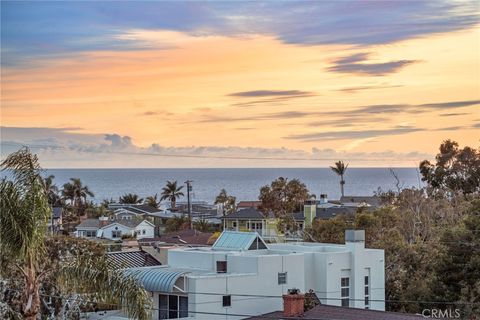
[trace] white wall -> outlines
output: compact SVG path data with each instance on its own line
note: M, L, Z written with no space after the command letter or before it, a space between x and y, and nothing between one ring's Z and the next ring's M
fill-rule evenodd
M154 226L146 221L142 221L140 224L135 227L135 230L137 234L136 238L138 239L147 238L153 238L154 236Z
M121 235L132 235L133 237L134 231L134 230L121 224L117 223L114 223L102 228L103 233L101 237L106 238L112 240L117 240L121 239L121 237L117 238L113 238L112 235L112 231L121 231Z

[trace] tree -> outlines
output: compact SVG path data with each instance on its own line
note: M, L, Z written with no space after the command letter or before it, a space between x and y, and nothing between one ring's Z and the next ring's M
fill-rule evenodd
M183 186L177 186L177 181L167 181L166 186L162 188L161 196L160 201L166 200L170 201L171 205L171 209L175 210L176 206L176 202L178 198L184 196L183 191L182 193Z
M129 193L124 195L119 198L119 202L123 204L139 204L143 202L143 198L141 198L136 194Z
M61 205L61 199L59 195L59 190L57 186L53 183L53 181L55 177L54 175L49 175L42 180L45 192L46 192L48 198L48 202L51 207Z
M30 153L29 148L23 148L11 154L1 163L1 168L10 172L12 180L3 179L0 183L0 247L1 251L0 262L2 278L12 270L19 272L21 285L17 288L12 289L21 291L20 304L20 312L24 318L32 320L37 318L41 309L41 294L40 290L46 278L55 274L52 269L45 267L45 262L48 258L46 242L46 222L51 213L47 195L40 174L41 170L37 156ZM124 276L120 271L109 269L107 262L103 263L84 255L70 255L67 259L59 261L58 283L65 289L94 293L99 301L111 301L116 300L130 317L146 320L149 316L148 308L150 301L148 294L141 285L132 279Z
M69 183L64 184L61 192L64 199L67 200L77 213L77 214L82 213L83 207L87 200L87 196L94 197L94 195L87 186L84 186L79 178L71 178Z
M222 206L223 216L227 215L235 211L236 209L236 197L228 195L225 189L221 189L220 193L217 196L215 200L214 204L221 204Z
M189 229L191 222L188 216L181 215L183 216L175 216L172 218L167 220L166 225L166 232L171 232Z
M155 208L159 208L161 202L159 201L158 200L158 195L156 194L153 196L148 196L145 200L144 202L145 204Z
M459 192L466 194L476 193L480 192L480 151L467 146L460 150L457 142L450 140L445 140L439 148L440 152L436 156L436 163L434 164L427 160L422 161L419 166L422 178L432 189L436 194L442 191Z
M341 195L344 196L344 187L345 183L344 176L348 167L348 164L345 165L343 161L340 160L340 161L335 162L335 166L331 166L332 171L336 173L340 178L340 183Z

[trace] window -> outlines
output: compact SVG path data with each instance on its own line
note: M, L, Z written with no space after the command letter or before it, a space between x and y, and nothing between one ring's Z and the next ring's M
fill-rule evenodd
M96 231L92 231L89 230L85 231L85 236L88 237L95 237L96 235Z
M365 309L369 309L370 303L370 298L369 300L370 295L369 284L369 276L365 276L364 279L364 286L365 300L364 298L365 305Z
M280 284L278 285L287 284L287 273L285 272L281 272L283 273L278 273L278 284Z
M216 267L217 273L226 273L227 271L227 261L217 261L216 263Z
M188 317L188 297L182 296L173 295L169 295L159 294L159 319L170 319L183 318Z
M146 230L144 228L142 231L143 236L144 235L146 234Z
M112 230L112 238L121 238L122 234L123 233L119 230Z
M232 227L235 228L237 228L237 222L235 221L232 222Z
M230 307L231 305L231 295L227 295L223 296L222 302L222 306L225 307Z
M348 277L345 277L341 278L341 303L342 307L349 307L350 289L349 279Z

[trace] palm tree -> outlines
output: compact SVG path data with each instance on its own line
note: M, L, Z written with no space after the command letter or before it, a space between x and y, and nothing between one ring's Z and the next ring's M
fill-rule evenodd
M176 208L176 203L177 199L185 195L181 191L182 188L183 190L183 186L178 187L177 185L178 181L167 181L166 186L162 188L161 197L160 199L161 201L165 200L169 200L171 204L171 208L174 209Z
M160 201L158 201L158 195L156 194L153 196L149 196L145 199L144 203L149 206L156 208L159 208L160 204Z
M119 202L125 204L138 204L143 202L143 198L141 198L136 194L129 193L122 196L119 198Z
M80 209L86 202L88 196L94 197L94 193L89 190L88 186L84 186L79 178L70 178L71 182L64 184L61 192L64 199L70 201L70 205L76 209L78 214Z
M337 162L335 162L335 166L331 166L330 168L338 175L340 176L340 184L342 198L344 195L344 184L345 186L344 174L345 174L348 167L348 164L346 164L342 161L341 160Z
M41 307L40 289L46 277L52 270L40 268L48 258L45 253L46 227L46 222L51 212L37 156L32 154L28 148L23 148L11 154L0 164L1 168L10 172L13 180L1 179L0 184L0 248L2 253L0 257L1 266L9 266L18 270L22 275L23 282L21 300L22 308L21 312L24 318L30 320L38 319ZM148 319L151 300L148 294L139 283L126 276L119 271L110 269L106 263L99 263L88 255L82 256L73 256L65 262L61 262L60 273L56 274L59 287L82 291L95 289L95 297L105 302L115 300L124 310L128 317L139 319Z
M13 180L1 179L0 184L0 247L1 251L0 260L2 275L8 270L17 269L22 275L22 284L18 287L21 292L21 313L24 319L33 320L38 317L41 309L41 296L40 289L47 276L52 274L52 269L42 268L47 258L45 246L46 234L46 222L51 213L47 195L44 188L44 182L40 174L41 170L37 156L32 154L28 148L23 148L9 155L0 165L2 170L8 170ZM84 257L78 256L72 256L66 261L56 261L61 264L60 271L58 275L59 285L70 290L76 289L80 291L95 288L95 295L102 301L111 301L116 299L129 317L144 319L149 318L150 299L143 287L131 278L125 277L120 271L109 269L106 263L97 263L88 254Z
M45 192L46 192L48 198L48 202L52 207L60 204L61 200L59 194L59 190L57 186L55 185L53 181L55 177L54 175L50 175L42 179L42 180Z

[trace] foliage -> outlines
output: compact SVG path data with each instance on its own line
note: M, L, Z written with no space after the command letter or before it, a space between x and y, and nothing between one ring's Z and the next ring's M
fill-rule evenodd
M143 198L141 198L136 194L129 193L124 195L119 198L119 203L126 204L139 204L143 202Z
M167 181L166 186L162 188L161 196L160 201L166 200L170 201L171 205L171 209L175 209L176 207L176 203L177 199L185 195L182 193L183 186L177 186L178 182L176 181Z
M223 214L224 216L229 214L235 212L236 208L236 197L228 195L226 190L225 189L221 189L220 193L217 195L214 204L221 204L222 206Z
M76 214L79 215L83 214L87 200L87 196L94 197L93 193L88 187L83 185L83 184L79 178L71 178L69 182L63 185L63 188L61 192L63 198L73 209Z
M442 191L453 192L461 192L465 194L477 193L480 192L480 151L467 146L460 150L457 142L450 140L445 140L440 147L440 151L436 156L436 162L434 165L427 160L422 161L419 166L422 176L422 180L428 183L435 193Z
M332 171L336 173L340 178L341 195L344 196L344 187L345 183L344 176L348 167L348 164L345 164L342 160L335 162L335 166L332 166L330 167Z
M183 215L181 216L176 216L172 218L167 220L166 225L166 232L172 232L176 231L189 229L190 224L190 220L188 216Z
M54 175L49 175L42 180L44 189L46 194L48 198L48 202L51 207L56 206L60 206L62 205L62 201L60 196L58 187L55 185L53 181L55 177Z
M159 208L161 202L158 199L158 195L156 194L153 196L148 196L145 200L144 202L145 204L155 208Z
M9 288L8 293L2 296L2 302L7 302L11 310L6 311L15 314L20 314L26 319L36 319L41 313L48 316L57 315L69 296L82 294L82 299L92 299L99 302L113 303L117 306L122 307L131 318L148 319L149 298L142 286L118 272L109 268L104 253L96 250L73 238L49 238L46 234L46 222L51 213L44 182L40 175L41 169L36 155L31 154L27 147L7 156L1 165L2 169L11 171L12 180L3 179L0 183L1 198L0 205L0 266L1 278L5 279ZM45 296L54 295L60 299L58 304L46 302Z

